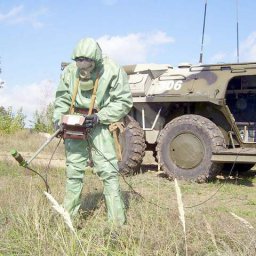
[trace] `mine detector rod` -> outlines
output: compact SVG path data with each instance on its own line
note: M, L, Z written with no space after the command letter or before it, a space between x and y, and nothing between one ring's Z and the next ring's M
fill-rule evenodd
M20 165L24 167L28 167L29 165L47 145L61 132L61 129L59 128L48 138L32 156L28 161L24 160L20 153L16 152L18 151L14 149L11 151L12 156L17 160ZM95 103L97 88L98 90L98 82L99 78L97 78L94 88L91 100L88 115L92 114L92 111Z
M47 192L51 191L50 190L49 186L47 182L47 178L45 178L38 172L33 169L29 166L30 164L47 145L58 135L61 130L62 129L57 129L51 137L46 140L44 144L36 151L28 161L25 160L20 153L16 150L15 149L11 150L11 154L19 164L21 166L28 169L33 172L40 176L40 178L44 181L46 188Z
M38 155L59 133L61 130L62 129L57 129L51 137L46 140L44 144L36 151L28 161L24 160L24 159L21 155L21 154L16 151L18 150L13 149L11 152L11 154L18 162L22 167L28 167L29 165Z
M39 154L62 130L59 128L44 142L36 152L32 155L30 159L26 161L19 152L15 149L11 150L11 154L19 164L19 165L32 171L39 175L44 181L48 192L49 187L45 178L40 174L28 166L30 165L30 164ZM93 91L88 114L91 115L93 110L96 98L96 94L98 87L99 78L97 75L97 77ZM77 91L77 90L76 90L75 95L76 97ZM73 104L72 102L71 109Z
M56 130L53 135L50 135L52 136L48 138L45 142L34 154L27 162L27 164L30 164L33 159L36 158L39 153L53 140L59 133L60 131L61 133L61 129L60 128Z

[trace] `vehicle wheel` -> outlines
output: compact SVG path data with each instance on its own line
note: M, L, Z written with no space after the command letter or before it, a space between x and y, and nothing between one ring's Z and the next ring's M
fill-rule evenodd
M122 161L119 162L119 171L126 175L132 175L139 172L142 161L145 154L145 150L146 146L145 142L143 129L140 127L139 123L135 121L132 117L128 115L128 116L125 117L124 122L125 126L125 130L119 137L119 141L121 145L122 151Z
M162 170L171 178L175 178L202 182L215 177L222 167L222 164L214 163L211 160L212 153L217 152L226 147L225 143L224 136L216 125L208 119L204 117L196 115L184 115L170 121L159 134L157 145L157 156Z

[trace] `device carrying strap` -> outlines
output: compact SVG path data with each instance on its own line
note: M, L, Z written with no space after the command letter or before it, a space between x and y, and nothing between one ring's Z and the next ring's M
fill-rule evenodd
M99 76L98 74L95 83L93 87L93 90L89 107L88 115L91 115L93 111L96 99L96 95L98 87L99 81ZM71 105L69 110L69 114L73 114L75 109L74 104L75 106L75 100L78 92L79 82L79 78L76 78L75 83L74 89L71 102Z
M122 161L122 147L120 143L119 142L119 137L118 139L119 134L123 133L125 129L124 124L123 122L116 122L109 125L109 130L112 134L113 132L114 142L116 154L118 161Z
M79 82L79 78L76 78L75 83L74 89L72 97L71 105L69 110L69 114L73 114L74 112L74 107L75 101L78 91Z
M96 95L98 87L99 81L99 76L97 73L97 77L94 85L92 94L89 108L88 115L91 115L93 111L96 99Z

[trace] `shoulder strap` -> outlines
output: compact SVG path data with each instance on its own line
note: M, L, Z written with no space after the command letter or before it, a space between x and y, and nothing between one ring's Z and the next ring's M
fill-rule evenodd
M75 83L74 89L72 97L71 105L69 110L69 114L73 114L74 112L74 108L75 100L77 95L79 83L79 78L76 78Z
M93 110L96 98L97 89L98 89L99 80L99 76L98 74L95 83L93 87L93 92L91 98L88 114L89 115L91 115ZM71 105L69 110L69 114L73 114L74 112L74 107L75 101L78 91L79 82L79 78L76 78L75 83L74 89L72 97Z
M97 89L98 89L99 80L99 76L97 73L97 77L93 88L93 92L92 94L89 108L88 115L91 115L93 110L96 98Z

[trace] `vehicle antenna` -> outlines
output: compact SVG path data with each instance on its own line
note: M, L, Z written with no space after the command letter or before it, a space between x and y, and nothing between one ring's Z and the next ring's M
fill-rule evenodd
M203 54L203 50L204 38L205 24L206 18L207 4L207 0L205 0L205 5L204 14L203 27L202 36L201 47L200 56L199 63L202 64Z
M238 0L236 0L236 12L237 26L237 63L239 63L239 22L238 15L239 17L238 12Z

